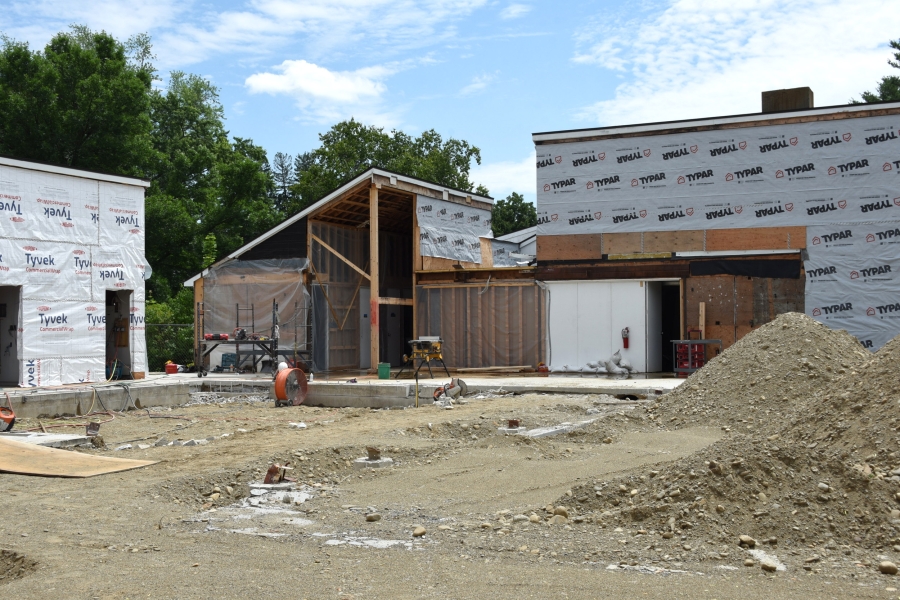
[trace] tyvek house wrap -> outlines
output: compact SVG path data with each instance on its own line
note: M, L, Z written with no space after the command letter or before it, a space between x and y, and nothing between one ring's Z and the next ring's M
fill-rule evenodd
M868 348L877 349L900 332L900 156L900 116L892 115L770 126L544 145L537 147L538 235L801 226L807 226L806 314L830 326L849 330Z
M139 187L0 165L0 285L21 286L21 300L16 312L18 316L16 341L21 386L48 386L105 379L106 364L105 290L110 289L132 290L129 340L132 372L144 372L147 366L144 336L144 272L148 269L144 256L143 189Z

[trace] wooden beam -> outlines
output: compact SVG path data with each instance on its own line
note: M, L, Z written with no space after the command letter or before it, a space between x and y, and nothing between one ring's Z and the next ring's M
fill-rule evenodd
M379 189L371 184L369 191L370 225L369 229L370 255L370 352L371 368L376 371L380 357L379 304L379 215L378 207Z
M699 302L699 323L700 335L701 339L706 339L706 302Z
M317 242L357 272L368 280L371 277L362 269L357 266L352 262L341 254L315 235L310 235L311 239Z
M413 306L414 304L413 299L402 298L384 297L379 297L379 303L383 305L394 305Z

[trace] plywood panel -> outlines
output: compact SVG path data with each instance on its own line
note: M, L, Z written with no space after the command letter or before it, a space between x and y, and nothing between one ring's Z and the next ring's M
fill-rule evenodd
M703 242L704 232L701 230L687 230L683 231L650 232L644 233L643 248L643 252L649 253L658 252L699 251L703 251Z
M492 244L490 239L486 238L480 238L481 264L481 268L488 268L493 266L492 251Z
M804 248L806 244L806 227L782 227L774 228L707 230L706 235L706 251L743 250L795 249Z
M539 261L566 260L591 259L600 259L602 255L602 239L601 234L584 234L569 236L537 236L537 257Z
M423 271L437 271L454 269L456 265L460 265L464 269L469 269L482 268L480 264L435 257L422 257Z
M603 252L606 254L625 254L642 252L642 233L611 233L609 234L603 234Z

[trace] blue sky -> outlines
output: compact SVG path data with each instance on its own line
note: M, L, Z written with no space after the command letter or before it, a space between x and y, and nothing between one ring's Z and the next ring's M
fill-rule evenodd
M433 127L443 135L466 139L482 149L482 166L474 169L473 181L486 184L496 198L517 190L533 201L535 194L533 132L730 114L759 111L761 90L810 85L818 106L844 103L890 72L888 40L900 38L900 14L895 1L875 0L761 0L587 1L555 2L523 0L256 0L201 3L189 0L30 0L0 0L0 32L41 49L53 34L76 22L124 38L143 31L152 35L161 77L176 69L206 76L219 87L231 135L252 138L272 155L279 150L293 155L318 146L317 135L338 121L352 116L366 123L417 133Z

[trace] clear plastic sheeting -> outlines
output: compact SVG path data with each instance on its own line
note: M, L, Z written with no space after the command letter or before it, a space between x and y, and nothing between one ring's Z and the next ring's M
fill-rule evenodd
M416 308L417 332L419 336L440 336L443 340L443 357L449 368L473 368L497 366L535 366L544 360L545 318L545 294L533 281L527 283L456 286L452 287L418 287Z
M308 259L295 259L273 259L246 261L234 260L212 269L204 278L203 303L203 330L198 334L228 334L232 339L236 328L244 329L248 335L255 333L268 338L273 336L272 301L278 304L278 352L285 357L292 357L294 352L306 351L308 339L307 324L309 296L303 284L302 272L308 268ZM241 352L242 356L261 351L248 343L246 349Z

